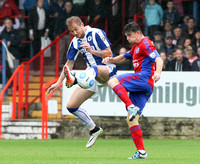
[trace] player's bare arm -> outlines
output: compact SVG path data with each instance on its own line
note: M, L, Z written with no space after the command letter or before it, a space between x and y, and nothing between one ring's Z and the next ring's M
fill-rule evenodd
M94 55L104 58L107 57L112 57L112 52L110 47L107 48L103 50L93 50L90 45L89 43L81 43L81 47L85 48L86 50L87 51Z
M53 84L47 89L47 93L49 94L49 93L53 92L58 89L60 85L64 79L65 78L64 73L64 66L63 69L57 82ZM64 64L68 66L70 70L72 69L74 65L74 61L72 60L67 60L66 64Z
M152 77L156 83L160 78L160 77L162 70L163 65L163 61L161 57L157 57L155 61L156 63L156 70L154 76Z
M102 62L105 64L113 63L117 64L118 63L122 63L128 61L124 56L125 55L120 55L113 58L114 57L108 57L104 58Z

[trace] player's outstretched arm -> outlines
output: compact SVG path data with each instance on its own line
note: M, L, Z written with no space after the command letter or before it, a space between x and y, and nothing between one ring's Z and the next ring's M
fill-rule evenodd
M156 64L156 70L154 76L152 78L154 79L155 83L160 79L160 76L162 71L163 65L163 61L161 57L157 57L155 60Z
M120 55L113 58L114 57L108 57L104 58L102 62L105 64L113 63L118 64L116 63L121 63L127 61L127 59L123 56L125 55Z
M110 47L105 48L107 49L101 50L93 50L91 47L89 43L81 43L81 47L82 47L92 54L103 58L108 57L112 57L112 52Z
M58 89L60 85L64 79L65 78L64 73L64 66L63 69L57 82L53 84L47 89L47 93L49 94L49 93L53 92ZM64 64L68 66L70 70L72 69L74 65L74 61L70 60L67 60L66 64Z

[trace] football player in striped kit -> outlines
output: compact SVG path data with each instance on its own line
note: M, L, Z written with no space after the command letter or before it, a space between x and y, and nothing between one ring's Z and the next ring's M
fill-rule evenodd
M89 26L84 26L84 25L80 18L76 16L71 16L73 17L68 18L66 22L69 30L74 37L70 44L67 54L67 61L65 65L58 81L54 84L50 86L47 91L48 93L53 92L57 89L62 82L66 76L66 85L69 89L73 85L77 84L77 79L71 72L78 54L81 53L86 61L88 68L86 69L87 73L95 78L95 84L91 88L87 89L82 88L78 85L72 94L70 99L67 104L67 110L75 116L81 123L86 125L90 132L90 139L86 145L86 149L87 148L91 147L95 142L98 136L103 132L102 128L96 126L93 121L87 113L81 106L82 103L86 101L86 100L95 96L99 86L106 85L107 81L115 75L117 71L115 64L106 64L102 63L103 58L108 57L112 57L113 55L110 46L111 44L107 38L105 33L102 29L92 28Z

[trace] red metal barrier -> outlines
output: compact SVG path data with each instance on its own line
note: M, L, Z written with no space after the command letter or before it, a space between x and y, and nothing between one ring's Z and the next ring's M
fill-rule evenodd
M42 139L48 139L48 104L47 104L49 99L56 91L53 92L48 95L46 96L48 97L45 96L46 90L47 87L56 82L59 78L57 78L55 79L43 84L42 87ZM59 89L62 85L62 84L59 87Z
M6 84L2 90L0 94L0 139L1 139L2 119L2 106L4 93L5 93L11 83L13 82L13 99L14 97L13 101L12 112L13 112L12 117L13 120L17 119L14 117L16 117L15 113L16 115L16 101L17 85L17 73L19 76L20 72L20 70L22 74L22 70L24 65L22 63L21 65L17 67L17 68L11 77ZM21 86L20 85L20 80L18 82L18 86ZM19 91L19 89L20 87L18 89L18 93Z

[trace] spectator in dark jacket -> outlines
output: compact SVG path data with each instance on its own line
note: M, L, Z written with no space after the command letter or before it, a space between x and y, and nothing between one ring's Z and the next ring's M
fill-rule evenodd
M158 52L160 53L161 51L165 51L165 44L162 37L163 35L160 31L156 31L154 34L154 41L153 39L154 43L154 44Z
M169 22L171 23L173 27L177 26L180 22L181 18L180 20L180 15L178 11L178 9L177 11L174 7L174 4L172 0L171 0L167 2L167 8L164 12L163 17L163 21L164 23Z
M167 55L168 56L171 52L172 54L172 52L175 48L176 47L172 44L173 38L172 36L169 36L165 38L165 44L164 49Z
M57 1L52 3L49 8L50 20L50 31L51 31L53 32L56 25L56 21L60 12L64 9L65 3L65 1L63 0L57 0ZM52 40L54 39L52 35L50 36ZM52 32L51 34L53 34Z
M43 7L44 0L37 0L37 7L34 7L30 12L30 18L28 19L29 31L29 36L30 40L32 40L33 47L34 51L34 54L37 54L41 49L41 37L43 36L48 37L49 31L49 14L47 9L46 11Z
M74 12L72 4L70 1L67 1L64 6L63 10L60 11L57 19L55 24L53 25L55 26L54 29L54 37L58 36L64 32L66 29L67 31L67 27L66 22L67 18L72 17L70 16L75 16L76 14Z
M173 36L172 30L172 26L170 22L166 21L168 22L165 22L164 27L164 33L162 34L164 34L163 38L165 38L169 36Z
M183 30L183 36L186 38L190 38L192 41L195 37L195 34L197 30L195 26L195 19L193 17L189 17L187 20L187 28Z
M173 59L173 60L169 62L169 71L190 71L191 69L189 61L183 56L183 50L178 48L179 49L176 49L175 59Z
M21 37L18 30L13 29L13 23L11 18L7 17L4 20L4 24L5 28L2 32L1 35L1 39L6 39L7 43L8 50L9 50L11 54L15 57L14 64L13 72L15 70L20 63L21 56L19 52L19 45L21 41Z
M108 7L106 5L104 0L87 0L86 2L86 6L87 14L89 17L89 21L88 23L90 24L95 21L99 19L100 17L101 19L99 23L95 25L95 27L103 28L104 26L102 27L102 25L104 21L105 17L109 15Z
M197 48L197 53L198 59L193 62L192 65L192 69L191 67L192 71L200 71L200 47Z
M54 31L54 37L58 36L64 32L64 31L68 29L67 28L66 22L67 18L72 17L70 16L75 16L73 9L72 3L69 1L68 0L65 4L65 5L64 9L60 12L56 21ZM66 54L67 50L70 43L70 34L68 33L64 35L60 40L60 48L59 65L61 70L63 67L64 62L65 64Z
M174 28L173 31L173 37L174 35L173 39L172 44L175 45L175 48L183 48L183 46L185 39L182 35L182 31L181 27L178 27L178 26Z

